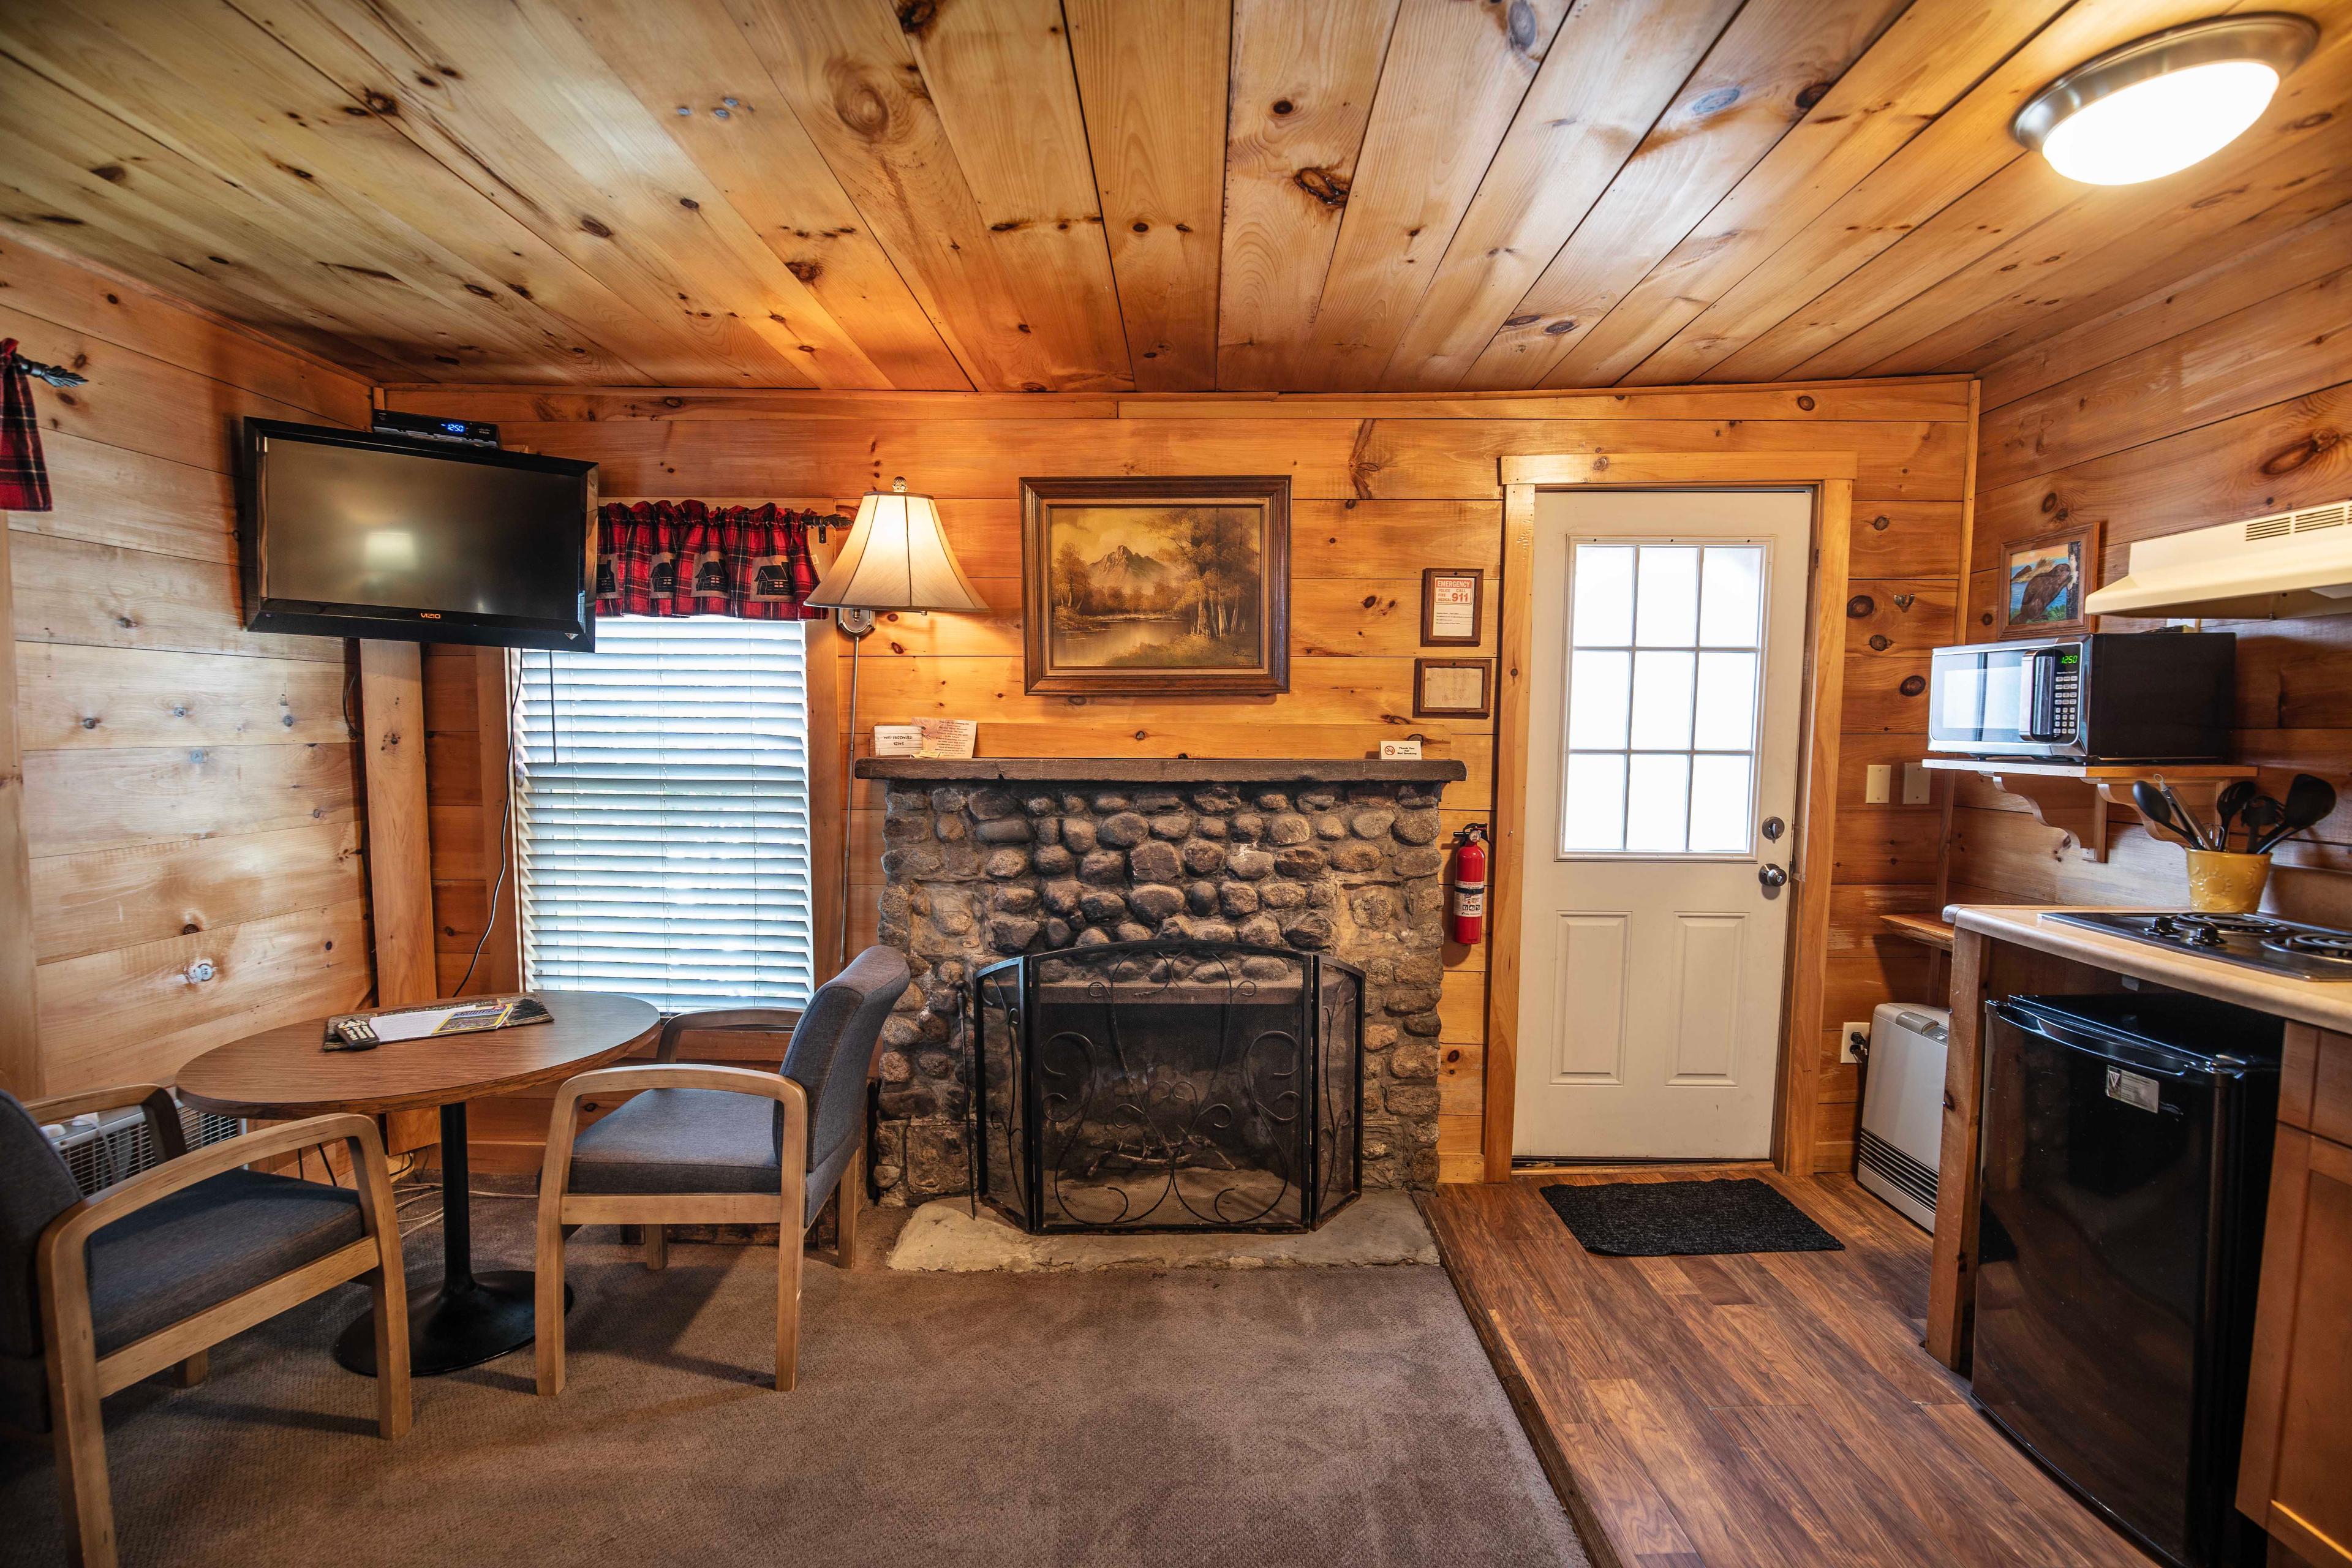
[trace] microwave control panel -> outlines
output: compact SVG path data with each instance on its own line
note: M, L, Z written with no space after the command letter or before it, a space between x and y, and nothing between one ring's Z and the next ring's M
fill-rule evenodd
M2081 683L2081 655L2078 649L2061 654L2057 658L2053 681L2053 730L2061 736L2071 738L2079 732L2079 698Z

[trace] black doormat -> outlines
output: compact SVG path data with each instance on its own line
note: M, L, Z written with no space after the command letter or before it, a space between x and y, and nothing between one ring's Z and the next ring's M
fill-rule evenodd
M1722 1179L1656 1183L1622 1182L1601 1184L1558 1184L1542 1187L1541 1194L1587 1251L1611 1256L1650 1257L1844 1249L1842 1244L1769 1184L1758 1179Z

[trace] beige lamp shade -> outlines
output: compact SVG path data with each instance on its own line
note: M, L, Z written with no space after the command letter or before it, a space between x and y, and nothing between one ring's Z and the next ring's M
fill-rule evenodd
M847 541L807 603L819 607L982 612L989 607L961 568L945 537L931 497L907 492L900 479L891 491L867 492L862 499Z

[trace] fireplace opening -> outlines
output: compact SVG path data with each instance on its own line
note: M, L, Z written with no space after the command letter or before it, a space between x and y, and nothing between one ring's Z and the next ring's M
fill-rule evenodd
M973 1191L1029 1232L1313 1230L1361 1191L1363 973L1321 954L1235 943L1163 940L1075 947L1011 958L977 972L970 987L980 1081L973 1101Z

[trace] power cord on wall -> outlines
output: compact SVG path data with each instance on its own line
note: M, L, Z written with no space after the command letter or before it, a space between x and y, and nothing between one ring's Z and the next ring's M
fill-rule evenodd
M500 861L493 884L484 923L464 974L450 994L462 996L478 963L488 936L495 928L504 887L509 872L511 852L511 819L514 799L512 739L514 731L513 694L508 696L507 731L509 748L509 764L504 774L505 786L499 838Z

